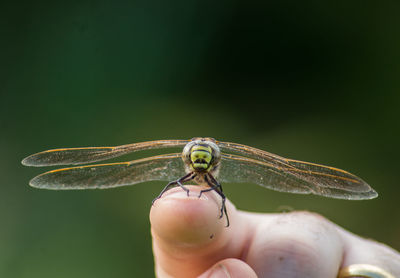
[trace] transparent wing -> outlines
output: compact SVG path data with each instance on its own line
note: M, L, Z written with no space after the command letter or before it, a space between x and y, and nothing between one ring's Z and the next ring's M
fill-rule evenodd
M96 162L113 158L133 152L149 149L158 149L172 147L181 147L186 145L190 140L158 140L156 141L150 141L130 144L112 147L94 147L72 148L66 148L54 149L45 151L31 155L22 160L22 164L26 166L32 166L39 167L43 166L66 165L75 165Z
M183 161L179 152L174 154L161 155L127 162L91 165L67 168L50 171L37 176L30 181L30 185L37 188L60 190L67 189L79 189L110 188L127 185L132 185L138 183L157 180L168 181L176 180L185 174Z
M219 142L218 140L217 144L223 152L230 152L254 159L264 161L268 163L277 167L281 166L288 167L288 159L259 149L244 145L235 143L227 142Z
M338 169L310 163L292 160L288 163L276 163L276 161L269 162L257 160L251 158L238 156L229 154L222 155L219 177L219 181L224 182L254 183L273 190L285 192L304 194L314 194L333 198L358 200L376 198L377 194L369 185L359 178L345 171Z

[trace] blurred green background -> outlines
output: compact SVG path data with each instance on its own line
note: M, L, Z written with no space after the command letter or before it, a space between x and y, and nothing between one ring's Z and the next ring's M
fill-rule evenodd
M0 277L153 277L153 263L148 215L152 200L165 185L161 181L108 190L58 192L34 189L28 186L29 179L45 170L23 167L19 162L27 155L50 148L65 147L117 145L155 139L188 139L195 136L207 136L249 145L291 158L335 166L357 174L373 186L380 194L379 198L369 201L348 201L273 192L252 184L226 184L224 188L228 197L241 209L264 212L277 212L282 205L318 212L352 232L378 240L400 250L399 184L400 90L400 4L396 1L272 1L120 1L10 2L1 6L0 81L0 176ZM153 153L144 151L122 159L136 159Z

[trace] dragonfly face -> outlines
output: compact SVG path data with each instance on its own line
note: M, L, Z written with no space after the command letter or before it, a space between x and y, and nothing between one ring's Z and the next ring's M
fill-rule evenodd
M186 167L186 172L208 172L215 173L219 165L221 157L220 151L214 139L210 138L193 138L184 148L182 153L182 157Z

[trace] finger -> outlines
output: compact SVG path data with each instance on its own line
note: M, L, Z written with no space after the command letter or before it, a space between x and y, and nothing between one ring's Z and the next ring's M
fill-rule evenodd
M244 278L242 277L251 278L257 278L257 276L253 269L247 264L241 260L237 259L229 258L231 259L226 259L219 262L212 267L204 273L197 278Z
M280 277L306 277L310 278L331 277L336 277L341 263L343 251L341 239L334 225L323 217L318 215L306 212L294 212L283 214L272 214L268 216L245 213L253 222L261 223L255 232L254 238L249 247L248 255L244 259L255 271L259 277L267 277L271 278Z
M395 277L400 277L400 253L390 247L378 242L371 240L362 238L345 230L340 227L336 227L342 237L344 244L344 256L341 268L342 267L357 264L369 264L373 266L381 268L385 271L389 272Z
M230 226L226 228L226 217L220 218L221 198L214 191L206 192L198 199L199 192L202 188L198 186L187 186L190 191L190 197L180 188L174 188L166 192L163 197L155 202L150 212L151 231L153 238L153 248L155 259L156 270L158 277L196 277L205 271L217 262L228 257L239 257L241 250L242 242L245 238L246 225L240 225L240 219L234 206L227 200L226 205L230 220Z

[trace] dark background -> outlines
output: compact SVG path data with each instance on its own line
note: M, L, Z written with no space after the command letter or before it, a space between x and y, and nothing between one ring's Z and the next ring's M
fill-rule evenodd
M188 139L195 136L208 136L253 146L287 157L339 167L359 175L379 192L379 198L368 201L348 201L273 192L251 184L226 184L224 188L228 196L240 209L275 213L283 205L298 209L318 212L352 232L378 240L400 250L399 175L400 35L400 5L398 1L245 1L100 1L34 2L1 4L0 13L0 177L0 277L150 277L154 274L148 216L152 200L165 185L161 181L110 190L57 192L34 189L28 186L29 179L45 170L23 167L19 162L27 155L50 148L113 145L160 139ZM142 152L121 159L132 159L149 155L155 152Z

